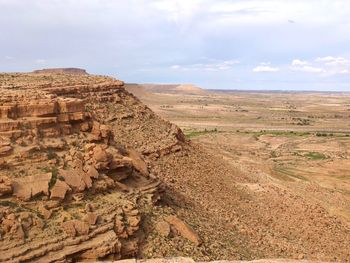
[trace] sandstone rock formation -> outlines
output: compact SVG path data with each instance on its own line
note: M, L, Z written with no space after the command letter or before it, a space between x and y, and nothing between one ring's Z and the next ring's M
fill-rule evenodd
M143 232L140 228L142 218L139 210L146 206L152 206L160 197L159 181L149 176L148 166L141 154L130 145L126 146L117 134L112 131L113 123L136 115L125 107L119 110L124 112L123 116L117 115L118 120L109 120L97 117L109 111L105 103L114 103L117 109L123 97L127 99L131 96L122 89L123 82L106 77L88 76L75 76L79 71L69 69L69 74L64 70L39 71L34 74L0 74L0 252L0 262L60 262L81 260L116 259L137 255ZM142 105L143 109L143 115L148 112ZM157 151L162 151L158 145Z

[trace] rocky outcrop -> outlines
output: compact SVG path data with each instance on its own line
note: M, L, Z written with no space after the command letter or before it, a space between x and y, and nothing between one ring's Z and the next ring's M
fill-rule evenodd
M122 97L130 97L122 87L123 82L105 77L90 76L64 75L65 71L36 71L40 74L0 74L0 253L0 262L61 262L82 260L115 259L134 257L138 252L140 243L144 235L141 228L142 218L140 210L150 207L159 200L161 191L160 183L154 176L150 176L148 164L136 145L131 145L113 130L113 121L109 122L101 117L102 112L116 108Z
M164 219L170 224L170 225L184 237L191 241L192 242L197 245L200 245L201 243L200 237L198 235L189 225L181 220L175 216L169 216Z
M86 70L78 68L49 68L51 69L46 69L36 70L32 72L35 74L68 74L81 75L85 75L89 74L86 71Z
M51 179L52 175L51 173L44 173L46 174L41 174L33 176L26 176L22 178L19 178L13 179L12 185L13 191L13 195L20 199L27 201L41 194L48 196L49 194L49 183Z
M18 99L18 94L13 94L11 102L5 102L10 99L6 96L6 100L0 101L0 136L6 137L12 139L22 138L27 136L36 137L54 137L71 134L75 131L83 130L88 131L92 125L90 116L85 110L85 104L83 100L74 98L63 98L51 97L46 94L38 95L33 98L29 97L25 99ZM2 146L0 149L0 155L8 153L11 149L10 146Z
M0 197L5 195L12 194L13 190L12 184L10 179L7 177L0 177Z

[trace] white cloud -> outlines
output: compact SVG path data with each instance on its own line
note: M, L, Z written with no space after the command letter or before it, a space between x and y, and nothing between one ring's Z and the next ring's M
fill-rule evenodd
M314 59L309 61L305 60L294 59L291 64L290 69L294 71L313 73L321 73L325 76L330 76L338 74L350 74L350 60L346 58L338 56L339 57L331 56L326 56L324 57L318 57Z
M332 61L336 58L332 56L327 56L325 57L319 57L314 60L317 62L325 62Z
M280 69L277 67L273 67L269 65L272 63L268 62L262 62L264 63L260 63L260 65L252 69L254 70L251 71L256 72L278 72Z
M209 62L203 63L188 64L182 65L172 65L170 68L174 70L181 70L188 71L192 70L197 71L223 71L232 69L235 65L241 63L237 60L227 60L223 61L211 60Z
M331 56L327 56L325 57L319 57L314 60L317 62L326 62L341 61L345 59L342 57L335 57Z
M305 65L307 66L295 66L290 68L294 71L296 71L312 73L322 73L326 71L324 69L319 67L309 66Z
M36 59L35 62L37 64L46 64L47 61L44 59Z
M292 66L301 66L308 65L309 63L309 62L297 59L294 59L292 62Z
M8 60L12 60L15 59L11 56L5 56L5 59Z
M345 57L339 57L327 56L325 57L319 57L314 60L317 62L322 62L326 64L326 65L335 66L343 66L350 65L350 60L348 59L343 58Z

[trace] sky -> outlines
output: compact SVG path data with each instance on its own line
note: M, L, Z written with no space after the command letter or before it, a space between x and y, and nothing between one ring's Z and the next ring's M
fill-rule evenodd
M31 71L35 69L58 67L78 67L86 69L89 73L113 76L126 82L143 83L192 83L203 88L218 89L291 90L350 91L350 1L346 0L127 0L0 0L0 72Z

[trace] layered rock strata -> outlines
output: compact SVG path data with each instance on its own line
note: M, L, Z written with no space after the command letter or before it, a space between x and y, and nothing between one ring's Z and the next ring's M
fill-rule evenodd
M0 262L66 262L83 260L116 259L131 257L137 255L140 243L144 234L141 228L142 216L140 212L144 207L151 206L160 199L161 190L160 183L157 179L149 175L148 165L140 152L118 139L119 135L112 132L112 124L98 116L111 105L120 103L123 96L128 96L122 87L123 82L106 77L88 76L28 74L2 74L0 80Z

